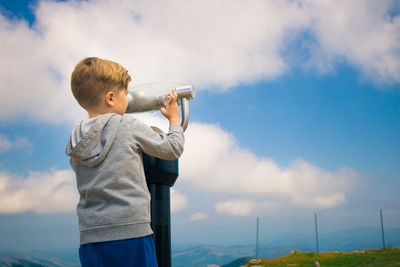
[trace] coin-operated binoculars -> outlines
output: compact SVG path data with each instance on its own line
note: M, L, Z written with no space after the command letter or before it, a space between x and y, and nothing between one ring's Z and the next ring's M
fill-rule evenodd
M153 157L143 153L143 162L147 183L151 196L151 226L154 233L154 239L158 264L159 267L171 267L171 239L170 206L170 189L174 184L179 174L178 164L178 160L165 160ZM178 96L178 103L181 107L181 124L185 132L188 125L189 117L189 100L195 98L195 92L192 85L181 83L167 83L151 83L134 86L128 93L128 105L126 113L141 112L157 110L168 103L168 94L173 88ZM155 131L162 131L156 128Z

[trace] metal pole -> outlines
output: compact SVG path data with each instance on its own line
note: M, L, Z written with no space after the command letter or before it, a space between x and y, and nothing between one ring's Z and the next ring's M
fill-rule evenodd
M153 237L155 245L158 267L172 267L171 256L171 227L170 204L170 187L173 186L178 176L178 160L164 160L147 155L142 153L143 162L147 183L151 196L151 226L154 233Z
M315 220L315 224L316 240L316 252L319 253L319 248L318 237L318 233L317 220L317 216L315 212L314 216Z
M172 267L171 256L171 233L170 210L170 188L168 185L156 184L149 184L149 190L151 194L151 226L154 233L153 237L155 244L156 253L158 265L160 267Z
M257 221L256 234L256 260L258 257L258 250L259 234L259 217L257 217Z
M381 227L382 235L383 245L384 250L385 248L385 242L384 233L383 218L382 213L382 209L380 209L380 213Z

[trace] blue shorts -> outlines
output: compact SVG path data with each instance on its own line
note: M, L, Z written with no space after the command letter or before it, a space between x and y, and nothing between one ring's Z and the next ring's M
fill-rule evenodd
M154 243L151 235L145 237L111 241L85 244L80 246L79 251L79 255L82 267L116 267L120 266L151 267L157 267L157 262Z

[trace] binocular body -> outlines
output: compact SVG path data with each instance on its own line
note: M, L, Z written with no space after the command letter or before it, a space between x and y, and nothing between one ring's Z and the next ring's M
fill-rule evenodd
M195 98L195 91L192 85L187 84L183 83L171 82L158 82L156 83L149 83L137 85L130 89L127 96L128 100L128 105L126 113L143 112L157 110L164 106L168 103L168 95L173 88L175 90L178 96L178 103L181 107L181 124L184 130L186 130L188 124L189 110L188 104L188 100Z

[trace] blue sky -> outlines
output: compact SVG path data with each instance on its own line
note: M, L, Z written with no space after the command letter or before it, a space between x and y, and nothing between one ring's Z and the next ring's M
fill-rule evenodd
M186 81L193 84L197 91L196 98L190 104L190 123L186 135L186 149L180 163L180 176L172 192L173 243L205 243L238 244L254 242L255 217L261 217L261 242L267 242L287 232L313 232L313 212L318 212L323 230L328 231L367 226L379 226L378 213L383 208L386 227L400 227L400 199L398 195L400 167L400 26L399 4L395 1L372 2L366 1L339 2L257 1L245 5L240 1L203 2L200 6L194 1L178 2L138 1L99 1L0 1L0 45L1 49L0 92L2 99L0 114L0 231L5 238L0 245L0 249L35 246L75 247L78 241L77 222L74 210L77 197L73 174L63 150L75 122L86 117L73 98L69 88L69 76L74 66L81 58L93 55L114 60L127 67L135 83L171 80ZM137 115L146 122L165 128L167 122L155 113ZM46 231L51 233L44 241L40 241Z

